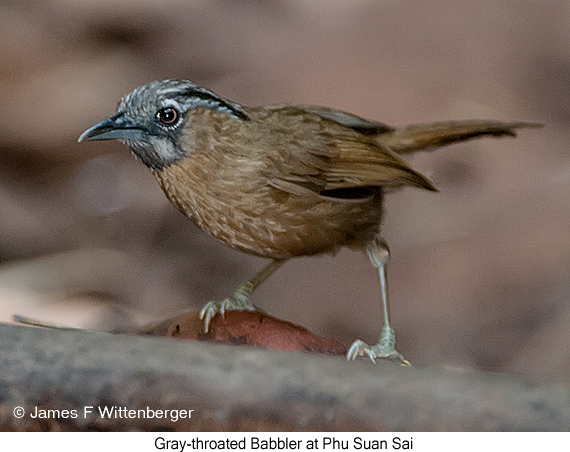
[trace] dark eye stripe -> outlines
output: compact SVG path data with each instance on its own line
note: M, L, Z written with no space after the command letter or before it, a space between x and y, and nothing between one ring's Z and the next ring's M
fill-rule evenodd
M189 99L197 106L202 106L203 108L218 109L223 111L240 120L247 121L250 119L240 106L232 103L223 98L205 90L204 91L194 88L189 88L182 93L183 97L180 101L188 101Z

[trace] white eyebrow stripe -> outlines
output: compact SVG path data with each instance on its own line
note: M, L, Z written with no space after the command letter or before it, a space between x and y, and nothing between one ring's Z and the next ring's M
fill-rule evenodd
M181 91L179 87L174 87L176 88L162 89L158 91L158 95L163 96L176 95L180 94Z
M163 87L157 90L157 95L164 99L160 104L162 108L170 106L177 109L181 112L186 112L191 109L202 108L219 111L239 120L249 120L248 116L240 105L232 102L206 89L191 83L176 83L176 86L171 86Z
M171 99L165 99L162 103L162 107L173 107L179 111L180 112L184 111L185 109L182 104L175 100L170 98Z

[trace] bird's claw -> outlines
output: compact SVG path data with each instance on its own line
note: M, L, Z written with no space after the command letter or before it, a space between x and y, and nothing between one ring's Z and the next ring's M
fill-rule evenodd
M402 366L411 366L410 362L405 359L401 354L396 351L394 347L383 343L381 340L377 345L371 346L361 340L356 340L349 349L347 353L347 360L354 360L360 356L367 356L375 364L377 358L388 359Z
M250 296L253 290L253 285L247 282L235 290L231 297L229 297L221 301L210 301L204 306L200 312L200 317L204 322L204 331L208 333L210 323L213 317L218 313L224 316L226 311L236 310L241 311L254 311L259 310L251 302Z

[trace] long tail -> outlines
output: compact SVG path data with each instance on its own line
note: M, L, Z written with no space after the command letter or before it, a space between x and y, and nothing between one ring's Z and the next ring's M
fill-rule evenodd
M485 120L465 120L463 121L451 121L398 127L375 136L377 142L400 154L405 154L439 147L484 136L492 136L496 137L507 136L516 137L516 129L542 127L541 123L519 122L501 122Z

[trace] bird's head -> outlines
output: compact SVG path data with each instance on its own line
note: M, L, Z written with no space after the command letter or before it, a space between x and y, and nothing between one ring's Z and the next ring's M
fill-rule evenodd
M121 100L116 114L100 122L87 130L79 137L78 141L118 139L129 146L134 154L146 165L153 170L161 170L185 157L186 153L180 142L183 128L191 126L187 112L197 109L207 109L222 112L237 120L245 121L249 119L243 108L189 81L168 79L163 81L156 81L135 89Z

